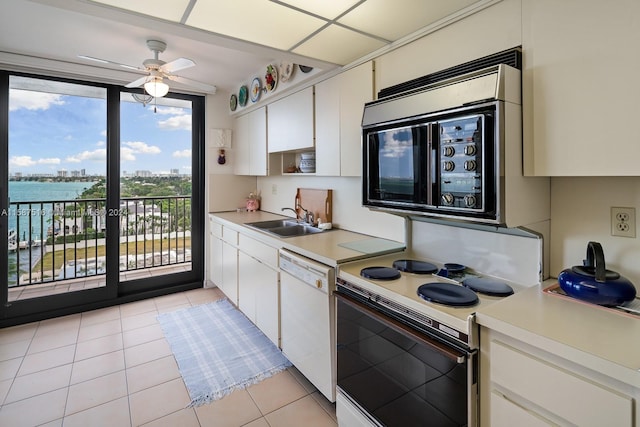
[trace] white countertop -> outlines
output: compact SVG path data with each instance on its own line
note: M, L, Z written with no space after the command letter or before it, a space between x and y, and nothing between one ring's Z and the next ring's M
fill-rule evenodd
M242 232L256 239L275 247L287 249L325 264L332 266L345 262L382 254L399 251L405 248L404 243L339 229L333 229L314 234L295 237L280 238L267 233L250 228L242 225L248 223L275 219L290 218L284 216L262 211L254 212L215 212L209 213L218 219L224 225L234 228L242 227Z
M544 293L543 289L555 283L554 279L537 286L527 289L477 312L476 317L479 324L517 339L640 389L640 318L614 313L600 307L563 297Z

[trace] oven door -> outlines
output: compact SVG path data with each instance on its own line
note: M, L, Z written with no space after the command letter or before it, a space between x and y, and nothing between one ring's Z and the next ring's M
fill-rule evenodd
M477 364L475 351L464 351L396 320L375 309L342 293L336 292L337 307L337 383L340 391L364 411L366 416L385 426L477 426Z

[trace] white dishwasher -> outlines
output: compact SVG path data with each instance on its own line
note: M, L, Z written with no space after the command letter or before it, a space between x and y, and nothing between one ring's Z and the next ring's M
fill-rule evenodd
M330 401L334 403L336 396L336 350L335 327L335 304L332 293L335 288L334 268L294 253L281 249L279 255L281 275L281 345L283 353L304 376Z

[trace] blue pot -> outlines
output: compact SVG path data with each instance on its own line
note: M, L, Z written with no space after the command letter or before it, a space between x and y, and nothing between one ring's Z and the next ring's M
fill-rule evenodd
M607 306L616 306L632 300L636 297L636 288L630 281L616 272L605 268L604 254L601 245L597 242L589 242L587 249L587 258L582 266L576 266L562 271L558 277L559 284L566 294L577 299L595 304Z

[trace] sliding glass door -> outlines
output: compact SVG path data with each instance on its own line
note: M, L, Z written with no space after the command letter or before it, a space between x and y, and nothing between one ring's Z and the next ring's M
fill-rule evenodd
M0 226L4 237L0 246L0 274L7 279L0 287L0 326L138 299L202 284L203 220L202 180L204 120L204 103L201 97L170 94L162 99L151 99L110 86L0 72L0 162L6 165L0 174Z

